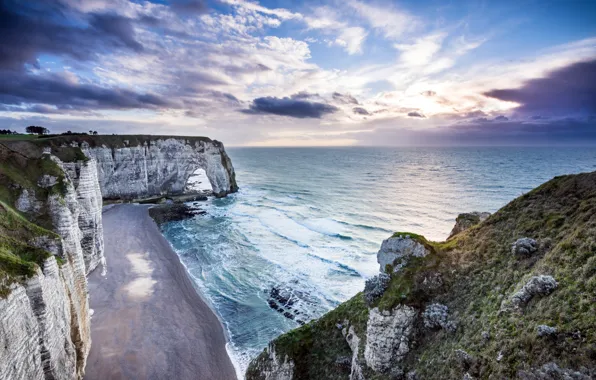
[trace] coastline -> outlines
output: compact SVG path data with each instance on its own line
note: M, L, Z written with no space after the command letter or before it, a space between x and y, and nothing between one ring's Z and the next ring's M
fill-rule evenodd
M89 276L90 308L94 310L92 321L92 347L87 363L85 379L169 378L184 379L236 379L236 370L227 351L228 339L225 327L209 304L192 281L185 267L148 213L148 206L124 204L104 209L105 252L108 268L105 278L97 270Z

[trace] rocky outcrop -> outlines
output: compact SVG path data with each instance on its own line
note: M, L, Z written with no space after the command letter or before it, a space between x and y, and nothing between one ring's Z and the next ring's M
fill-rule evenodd
M0 301L0 336L4 337L0 349L0 362L0 379L82 379L90 345L90 324L86 275L88 271L84 259L89 257L89 262L100 262L103 258L103 239L101 227L101 212L97 213L93 210L101 200L93 190L90 194L84 189L88 186L92 188L99 186L92 167L89 175L84 174L87 169L81 168L82 175L78 178L70 176L56 157L43 158L53 162L57 170L63 170L63 177L58 181L55 177L43 176L37 186L49 191L45 201L35 198L42 206L26 208L22 202L18 205L23 213L34 213L43 209L57 235L52 235L41 228L38 236L27 239L27 243L46 252L48 256L31 275L25 278L16 277L8 296ZM83 244L87 237L102 244ZM37 226L21 228L37 231ZM5 209L5 216L11 212ZM12 324L16 320L20 322L16 325ZM9 362L11 366L2 366Z
M513 201L487 219L471 227L460 225L453 237L441 242L433 242L413 233L396 233L382 243L377 258L382 274L367 281L364 290L318 319L275 339L276 353L294 363L294 379L378 379L510 379L589 379L596 374L594 359L594 293L596 289L596 276L593 238L596 234L596 172L577 175L558 177ZM249 366L246 380L261 379L255 360Z
M169 194L180 194L193 191L188 185L189 180L204 172L209 180L213 195L222 196L237 191L234 169L222 143L206 139L199 139L167 137L157 137L141 141L132 141L123 136L121 147L98 142L95 146L86 141L72 141L71 144L76 145L89 157L95 159L97 163L101 192L104 198L129 199L136 199Z
M450 238L478 224L487 219L491 214L487 212L472 212L470 213L465 213L459 214L456 219L456 223L451 232L448 238Z
M418 314L414 308L405 305L401 305L390 311L381 311L377 308L370 310L367 324L366 339L366 344L364 352L364 357L368 366L375 371L380 372L386 372L392 367L398 365L405 357L410 349L410 344L411 336L414 330L414 323Z
M536 240L529 238L520 238L513 243L511 247L511 251L514 256L522 257L526 257L531 255L537 251L537 244Z
M86 275L101 265L105 268L102 217L102 198L129 199L163 195L191 194L180 198L180 202L198 199L210 194L222 196L237 190L234 169L221 143L205 138L185 138L138 136L69 136L42 140L3 142L0 146L0 187L0 254L0 379L46 379L59 380L82 379L90 344L90 316ZM292 361L279 361L273 351L271 358L277 367L267 378L276 379L292 378Z
M545 296L550 294L557 288L558 284L556 280L552 276L544 275L532 276L523 287L518 292L514 293L506 306L510 306L517 309L522 308L533 298L536 296Z
M430 251L421 239L417 236L404 233L402 234L395 234L390 238L383 241L380 249L377 255L377 260L380 265L380 271L385 272L389 266L392 272L398 272L402 267L406 265L410 257L424 257L430 253Z
M294 376L294 363L289 359L287 355L283 356L276 354L275 347L274 345L269 345L265 350L264 354L259 357L254 369L255 373L258 373L258 378L262 380L292 380Z

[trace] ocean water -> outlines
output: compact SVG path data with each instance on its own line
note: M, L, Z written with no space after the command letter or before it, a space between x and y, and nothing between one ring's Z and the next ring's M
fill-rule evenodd
M365 279L378 273L376 254L382 241L396 231L408 231L422 234L433 241L447 238L458 213L472 211L495 211L516 197L555 176L596 170L596 148L407 148L237 148L228 150L236 170L240 192L223 199L212 199L200 205L208 214L164 226L164 234L179 255L198 287L214 308L227 329L230 340L228 350L239 373L243 373L250 359L256 356L270 340L308 320L319 316L362 290Z

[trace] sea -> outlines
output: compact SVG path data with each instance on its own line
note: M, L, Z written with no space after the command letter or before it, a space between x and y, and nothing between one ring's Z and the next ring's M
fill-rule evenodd
M396 231L406 231L424 235L427 239L439 241L447 238L459 213L474 211L494 212L512 200L555 176L596 170L596 148L529 148L525 147L455 148L231 148L227 150L236 171L240 191L222 199L210 199L199 206L207 213L187 220L165 224L163 231L200 291L218 315L229 337L228 351L241 380L248 363L275 337L323 314L362 290L366 279L378 273L376 254L382 241Z

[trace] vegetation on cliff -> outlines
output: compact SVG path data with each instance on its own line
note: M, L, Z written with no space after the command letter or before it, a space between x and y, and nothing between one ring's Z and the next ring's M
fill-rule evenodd
M352 353L342 329L349 324L360 339L358 358L365 379L388 379L405 377L422 379L501 378L526 377L546 365L550 368L566 368L585 373L594 373L596 360L596 172L585 174L557 177L513 201L485 220L455 235L445 242L429 242L421 236L409 233L397 233L394 238L408 235L429 249L425 257L411 257L397 273L387 268L392 278L383 295L368 307L361 293L321 318L277 338L270 345L279 361L287 360L293 363L293 379L339 379L360 378L353 374ZM388 371L374 372L367 365L363 353L367 338L367 323L372 309L389 310L404 304L416 310L420 316L409 339L409 353ZM252 361L247 372L247 379L263 379L265 372L273 369L269 349ZM525 237L536 240L536 250L526 256L512 253L512 244ZM554 280L549 290L522 297L525 302L516 308L514 300L543 279ZM428 321L432 313L448 313L449 328L435 328L448 319L434 323Z

